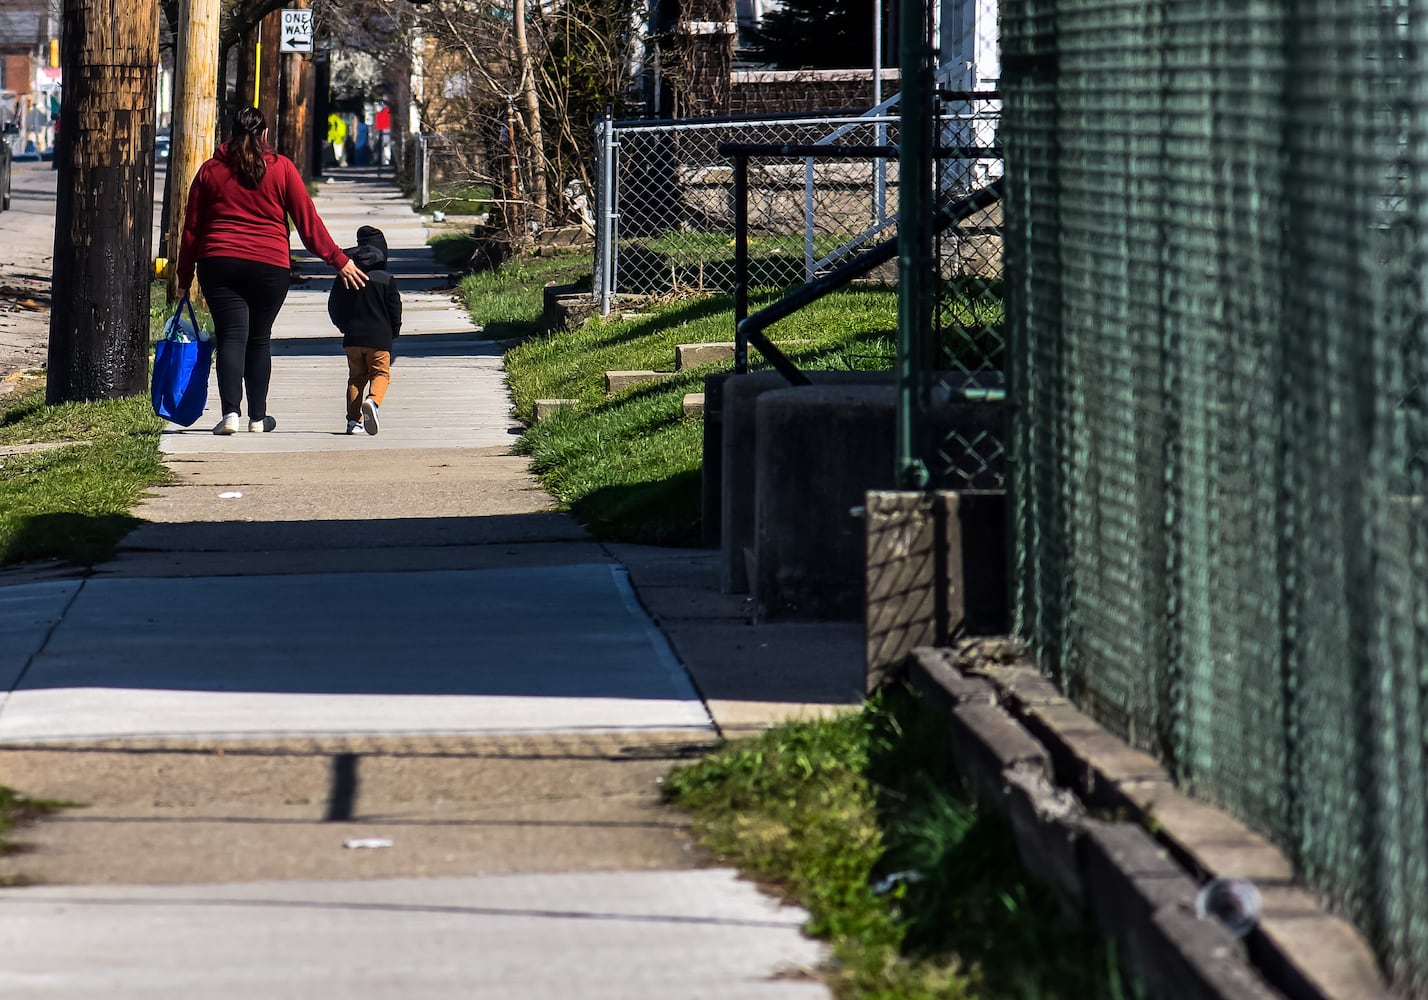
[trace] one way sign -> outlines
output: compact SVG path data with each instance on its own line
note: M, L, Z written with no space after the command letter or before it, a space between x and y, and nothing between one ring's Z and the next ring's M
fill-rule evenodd
M313 52L313 28L312 11L305 9L283 9L279 51L283 53Z

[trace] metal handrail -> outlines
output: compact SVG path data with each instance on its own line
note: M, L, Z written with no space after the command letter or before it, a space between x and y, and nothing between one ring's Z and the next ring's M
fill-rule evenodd
M812 382L763 333L769 326L897 257L898 237L877 243L860 257L811 280L753 315L748 315L748 155L804 157L806 147L792 145L779 147L760 144L719 144L720 153L734 158L735 240L735 372L741 374L748 372L748 347L750 343L793 385L808 385ZM1000 178L933 215L932 232L941 232L1000 201L1004 182ZM823 155L868 156L887 155L882 147L849 147L820 147Z

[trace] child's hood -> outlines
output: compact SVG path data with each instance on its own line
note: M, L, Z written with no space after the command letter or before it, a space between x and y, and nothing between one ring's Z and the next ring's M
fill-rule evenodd
M362 270L369 271L385 268L388 258L388 250L384 235L378 228L364 225L357 230L358 246L345 250L346 254L357 263Z

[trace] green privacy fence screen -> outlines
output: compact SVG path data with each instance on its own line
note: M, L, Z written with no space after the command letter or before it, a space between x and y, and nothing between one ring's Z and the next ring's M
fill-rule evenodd
M1428 0L1004 0L1002 10L1006 249L1017 626L1072 696L1136 744L1156 751L1185 786L1247 818L1288 850L1306 874L1370 934L1389 972L1415 996L1428 996L1428 629L1425 501L1428 434Z

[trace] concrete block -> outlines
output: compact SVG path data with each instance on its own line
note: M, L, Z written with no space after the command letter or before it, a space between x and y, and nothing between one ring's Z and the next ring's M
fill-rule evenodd
M984 704L968 703L951 710L949 732L957 768L971 791L979 800L1000 809L1006 793L1006 774L1015 768L1024 766L1050 780L1050 760L1044 748L998 707Z
M1003 808L1009 820L1022 862L1029 872L1054 889L1069 914L1080 914L1083 903L1083 888L1078 844L1082 831L1084 809L1070 792L1053 786L1035 765L1021 764L1005 773Z
M1270 842L1224 811L1171 789L1157 796L1146 815L1154 824L1161 841L1189 867L1203 875L1230 875L1268 882L1286 882L1294 878L1294 869L1288 858Z
M860 620L864 613L865 534L862 520L851 513L864 505L866 491L893 488L894 470L890 456L895 430L895 392L892 386L822 385L777 390L761 394L756 403L755 547L758 565L752 592L760 620Z
M722 384L720 443L721 467L719 476L721 571L721 586L725 593L748 593L750 577L744 556L745 550L753 547L755 531L756 477L756 400L765 393L789 388L788 380L776 372L754 372L729 376ZM894 385L892 373L842 372L809 372L813 385ZM887 466L891 467L893 441L879 443L879 453L886 455ZM708 416L710 383L706 378L706 434L709 426ZM709 459L708 440L706 435L706 467ZM823 451L832 443L824 441ZM849 506L861 503L857 498Z
M632 371L605 371L605 389L608 394L614 394L633 387L650 384L656 384L667 380L673 377L675 373L654 371L630 370Z
M1270 1000L1277 995L1249 966L1239 943L1220 925L1193 916L1197 885L1138 824L1084 821L1081 842L1083 884L1096 888L1085 896L1091 915L1101 932L1118 943L1124 964L1152 996L1192 1000Z
M1054 761L1057 781L1077 791L1089 807L1112 810L1130 810L1134 804L1121 792L1121 782L1165 779L1165 773L1155 758L1130 746L1064 699L1048 697L1042 703L1021 707L1017 714L1023 723L1049 750Z
M702 416L704 412L705 402L705 393L688 393L683 396L682 403L682 414L687 417Z
M676 359L675 366L677 371L709 364L723 362L732 363L734 356L734 343L701 343L676 345L675 352Z
M596 313L599 304L592 291L577 284L551 284L543 288L543 328L548 333L572 330L580 326Z
M1345 920L1329 914L1307 890L1289 885L1260 885L1263 901L1262 918L1247 940L1251 957L1265 975L1291 997L1336 1000L1341 997L1356 1000L1386 1000L1399 995L1388 988L1378 967L1372 950L1359 932Z
M969 703L992 705L997 703L996 688L985 680L967 675L958 669L949 651L941 648L922 647L913 650L908 657L908 680L928 701L947 710Z
M939 608L945 617L946 601L939 602L936 591L942 562L937 551L942 540L931 497L922 492L873 491L865 495L866 578L865 583L868 689L872 691L902 674L908 655L917 647L938 644L946 637L945 624L938 621Z
M551 398L533 400L533 420L538 423L564 408L578 406L580 401L576 399Z
M701 531L703 545L714 548L721 546L722 522L724 451L723 445L724 427L724 383L732 376L731 372L708 373L704 378L704 406L702 434L701 494ZM745 592L721 588L724 593Z
M989 678L1001 692L1007 704L1017 711L1040 705L1070 705L1069 701L1055 684L1044 676L1030 661L1020 660L1006 665L978 665L978 672Z

